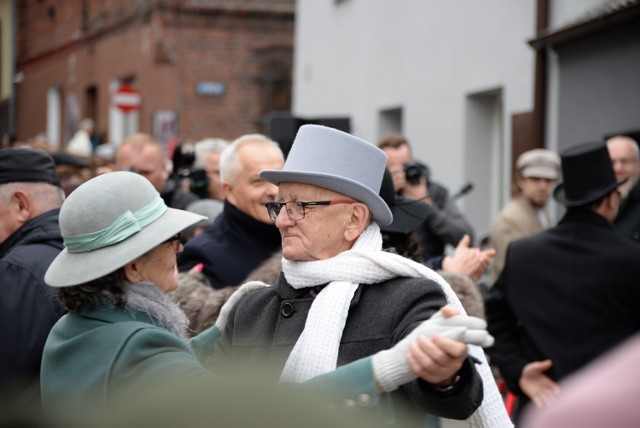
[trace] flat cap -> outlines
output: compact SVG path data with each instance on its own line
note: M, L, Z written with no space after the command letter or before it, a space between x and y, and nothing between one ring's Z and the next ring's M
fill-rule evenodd
M523 153L517 158L516 167L522 177L531 177L551 179L555 180L559 178L560 172L560 158L556 152L544 149L533 149Z
M49 154L39 150L24 148L11 148L7 149L0 149L0 184L16 182L45 182L60 187L60 182L56 173L54 161Z

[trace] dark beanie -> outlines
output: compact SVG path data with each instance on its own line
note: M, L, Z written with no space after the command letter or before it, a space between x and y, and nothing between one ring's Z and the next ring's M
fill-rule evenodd
M0 149L0 184L16 182L45 182L60 187L60 183L55 168L54 162L50 155L44 152L37 150L25 148L11 148L9 149Z

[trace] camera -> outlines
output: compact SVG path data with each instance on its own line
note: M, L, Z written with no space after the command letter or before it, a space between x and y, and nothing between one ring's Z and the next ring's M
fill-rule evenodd
M429 170L427 166L417 161L409 161L403 165L406 181L414 185L419 184L421 177L425 177L425 180L429 181Z
M209 178L205 170L194 166L195 158L195 145L187 141L180 144L176 149L172 160L174 168L174 178L178 183L186 179L189 184L190 191L195 194L200 198L208 198Z

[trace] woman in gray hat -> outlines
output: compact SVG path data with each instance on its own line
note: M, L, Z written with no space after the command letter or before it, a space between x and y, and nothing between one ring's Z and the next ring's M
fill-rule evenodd
M130 172L113 172L93 178L76 189L63 204L60 214L60 226L66 247L49 267L45 277L47 284L58 289L58 298L69 312L52 329L44 349L41 374L42 395L45 411L52 413L64 412L71 408L104 408L125 401L138 391L178 391L194 382L217 380L202 364L225 326L228 312L243 294L266 284L254 282L244 284L222 309L216 325L191 340L186 340L187 318L180 309L165 293L177 287L176 254L182 250L179 232L204 218L196 214L166 207L159 194L144 177ZM312 384L339 388L335 398L346 399L368 396L365 408L378 406L378 394L374 387L385 379L374 378L370 358L365 358L314 380ZM424 323L409 340L436 332L452 336L486 332L469 320L434 320ZM404 358L409 339L392 350L391 360L397 365L394 374L410 381L414 377Z

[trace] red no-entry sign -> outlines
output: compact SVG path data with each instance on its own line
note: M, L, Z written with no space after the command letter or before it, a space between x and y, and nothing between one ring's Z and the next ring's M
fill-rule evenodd
M128 85L121 85L116 91L113 96L113 102L116 106L118 108L125 113L138 109L141 103L141 96L139 92L134 88Z

